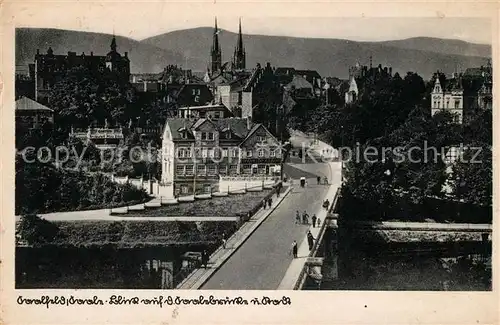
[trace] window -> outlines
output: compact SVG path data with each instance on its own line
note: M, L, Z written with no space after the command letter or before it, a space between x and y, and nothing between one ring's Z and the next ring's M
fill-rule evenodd
M266 139L266 137L264 136L258 136L257 139L258 142L264 142Z
M182 131L181 134L181 138L186 139L187 137L187 132L186 131Z
M229 174L232 175L237 174L237 165L230 165L229 168Z
M209 185L204 185L204 192L207 193L211 193L211 186Z
M195 166L191 165L186 165L185 168L185 175L193 175L193 170L194 168L193 167Z
M206 173L206 166L204 165L198 165L197 168L197 175L205 175Z
M220 118L220 113L221 112L218 111L214 112L214 118Z
M275 150L270 150L270 157L275 157L276 156L275 152L276 154Z
M247 157L252 157L253 152L250 150L248 150L246 154Z
M199 95L201 94L201 90L200 89L196 89L196 94Z
M192 89L192 95L196 95L196 89Z
M189 190L189 189L188 187L184 185L185 186L181 186L181 193L184 194L188 194Z
M247 174L247 175L251 174L251 165L247 164L243 164L245 165L242 165L242 172L243 174Z
M227 167L228 169L227 165L219 165L219 174L222 175L227 175Z
M264 157L265 153L264 155L264 150L263 149L259 149L258 152L258 157L260 158Z
M234 149L232 149L231 152L231 157L237 157L237 155L238 149L236 148Z
M455 104L455 109L458 109L460 104L460 100L456 99L455 98L454 106Z
M216 166L212 164L213 165L208 165L208 175L216 175Z
M202 132L201 135L202 140L214 140L214 133L210 132Z
M176 167L176 175L184 175L184 165L179 165L177 166Z
M228 155L228 149L224 148L223 147L222 153L222 157L227 157Z
M208 154L208 148L202 148L202 158L206 158Z
M231 132L229 131L227 131L226 135L226 139L231 139Z
M208 149L208 157L210 158L214 158L214 149L210 148L212 149Z
M446 104L446 108L449 108L450 101L451 100L447 99Z

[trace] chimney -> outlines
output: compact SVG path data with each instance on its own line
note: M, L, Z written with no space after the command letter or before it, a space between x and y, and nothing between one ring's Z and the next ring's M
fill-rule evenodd
M93 51L92 52L91 50L90 55L93 56Z
M40 51L41 50L37 49L37 53L39 56L40 52Z
M247 129L248 131L251 130L252 125L250 124L252 124L251 119L248 115L246 118L247 124Z
M124 55L127 59L128 55L128 52L124 52Z

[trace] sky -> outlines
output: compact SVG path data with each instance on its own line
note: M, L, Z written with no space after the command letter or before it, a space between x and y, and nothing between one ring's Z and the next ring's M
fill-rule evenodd
M492 44L492 21L484 16L488 8L483 8L482 12L476 13L469 7L459 3L442 8L455 11L446 14L438 10L429 10L429 4L425 7L418 6L418 0L410 7L406 5L399 10L394 3L385 10L381 7L367 4L357 6L340 3L324 5L318 1L307 5L295 3L291 0L287 4L269 3L254 4L247 3L215 5L208 1L191 3L181 2L108 2L104 3L84 2L70 5L66 2L51 2L50 6L37 6L21 3L12 17L17 27L43 27L107 33L113 33L139 40L171 31L199 27L212 26L217 15L220 28L236 32L238 27L238 17L242 19L243 30L244 34L253 34L346 39L358 41L382 41L421 36L457 39L477 43ZM459 17L465 12L470 18ZM336 8L336 12L325 10ZM341 18L347 15L354 18ZM421 18L414 18L421 14Z

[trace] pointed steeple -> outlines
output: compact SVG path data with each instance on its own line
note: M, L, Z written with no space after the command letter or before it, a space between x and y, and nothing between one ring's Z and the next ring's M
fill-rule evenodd
M116 43L116 39L114 33L113 36L110 47L111 49L111 51L116 52L117 47Z
M211 49L211 56L210 60L211 64L211 69L212 73L216 73L220 71L222 64L221 48L220 47L218 37L219 32L217 24L217 19L215 16L215 25L213 37L213 41Z
M240 17L239 22L239 30L237 42L234 53L233 62L233 67L236 69L245 69L246 65L245 59L246 55L243 44L242 34L241 19Z

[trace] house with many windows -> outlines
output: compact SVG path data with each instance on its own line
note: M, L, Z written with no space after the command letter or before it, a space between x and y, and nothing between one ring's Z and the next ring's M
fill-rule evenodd
M166 186L173 186L174 195L188 195L196 193L208 193L219 190L218 185L221 178L229 176L237 177L260 178L270 176L281 169L281 146L279 142L262 124L252 123L250 119L236 118L214 118L210 116L206 118L176 118L167 120L163 132L161 153L162 157L162 170L161 183Z
M431 96L431 114L434 115L440 111L449 111L454 117L454 122L462 124L463 118L463 113L464 109L463 100L463 88L460 76L454 75L452 79L446 81L446 84L442 85L440 78L436 78L435 84Z

